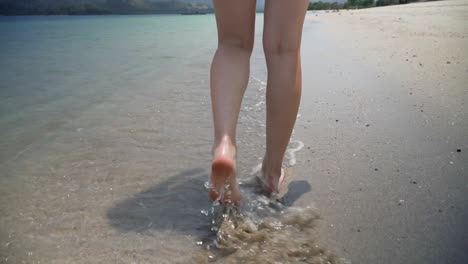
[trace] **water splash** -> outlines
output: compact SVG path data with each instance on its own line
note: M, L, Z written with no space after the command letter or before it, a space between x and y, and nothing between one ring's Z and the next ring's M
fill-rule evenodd
M196 258L201 262L226 263L306 263L351 264L346 260L338 257L333 253L320 245L317 240L316 227L320 217L315 208L311 206L305 208L289 207L284 206L279 200L269 198L258 194L254 199L240 207L221 206L217 205L211 210L213 237L203 242L200 241L196 243L207 249Z
M242 187L243 202L240 207L235 207L221 204L217 200L209 210L202 210L201 214L205 215L210 223L208 227L209 235L196 242L204 250L195 259L195 263L300 263L333 264L349 264L350 262L338 257L333 253L320 245L317 238L317 231L316 227L320 220L320 216L313 205L303 208L285 206L279 197L268 197L262 194L256 179L261 169L261 163L252 168L249 177L241 179L239 183ZM265 82L254 77L250 80L255 83L259 93L249 107L244 109L247 113L240 118L247 131L263 127L264 120L260 117L263 113ZM298 140L291 140L285 154L284 167L291 167L297 163L296 154L304 147L304 143ZM206 183L205 188L211 188L210 184Z
M207 215L211 221L210 229L212 235L196 243L205 249L196 259L201 263L282 263L351 264L347 260L338 257L332 252L321 246L318 241L316 227L320 220L320 216L313 205L302 208L284 206L281 198L262 196L254 176L253 175L242 181L243 199L244 203L239 207L214 203L210 210L204 210L200 213Z

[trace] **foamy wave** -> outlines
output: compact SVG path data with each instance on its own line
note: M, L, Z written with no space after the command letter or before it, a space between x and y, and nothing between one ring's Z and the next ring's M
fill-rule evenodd
M285 166L290 167L290 166L294 166L297 162L296 157L296 152L300 151L304 146L304 143L301 141L297 140L293 140L289 143L292 144L296 144L296 147L292 148L288 148L285 154Z
M284 162L284 166L289 167L294 166L297 162L296 156L296 152L300 151L304 146L304 142L297 140L291 140L290 145L297 145L293 148L291 148L291 147L286 150ZM250 175L255 175L260 172L262 165L262 163L260 163L256 165L251 169Z

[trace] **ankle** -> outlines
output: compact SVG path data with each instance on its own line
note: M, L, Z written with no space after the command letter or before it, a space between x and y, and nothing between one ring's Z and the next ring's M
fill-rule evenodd
M213 155L217 155L219 153L228 153L228 152L234 155L235 155L236 147L235 143L233 141L229 136L225 135L220 139L215 141L212 149Z
M281 176L282 168L282 162L280 161L275 162L271 162L265 158L262 164L262 173L265 177L269 177L278 178Z

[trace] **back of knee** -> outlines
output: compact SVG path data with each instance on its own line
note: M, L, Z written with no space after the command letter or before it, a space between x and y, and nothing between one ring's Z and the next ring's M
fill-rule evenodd
M293 55L295 56L299 54L300 50L300 45L297 43L293 41L284 40L274 41L269 41L265 38L263 42L263 47L265 55L266 57L277 55Z
M253 39L247 38L236 38L232 37L234 38L228 38L220 40L219 39L218 45L218 49L228 48L237 49L246 53L251 54L253 49L253 45L254 43Z

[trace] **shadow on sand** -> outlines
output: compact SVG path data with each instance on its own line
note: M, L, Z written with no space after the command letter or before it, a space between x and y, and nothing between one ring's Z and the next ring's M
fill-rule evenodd
M289 183L288 188L288 192L284 195L282 199L282 203L286 206L293 206L296 201L303 195L311 191L311 186L307 181L303 180L299 180L297 181L293 181Z
M193 235L197 237L204 236L210 231L211 220L201 213L202 210L207 210L211 208L211 203L208 198L204 185L208 178L208 172L200 168L194 168L169 177L165 180L158 184L125 200L117 202L114 207L110 208L107 212L107 216L110 224L114 228L123 232L135 232L142 233L153 230L175 231L187 235ZM290 206L305 193L311 190L310 184L306 181L293 181L288 186L288 191L284 196L283 202L285 206Z
M107 216L111 226L123 232L136 232L141 233L150 230L166 230L180 232L186 234L197 235L200 226L206 225L208 221L206 217L200 213L201 210L209 208L210 204L207 193L204 187L204 183L208 178L207 171L200 168L194 168L172 176L154 186L127 199L116 203L114 207L110 208L107 212Z

